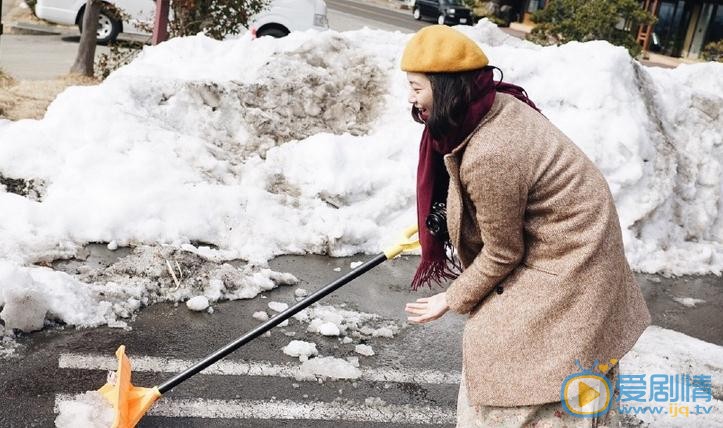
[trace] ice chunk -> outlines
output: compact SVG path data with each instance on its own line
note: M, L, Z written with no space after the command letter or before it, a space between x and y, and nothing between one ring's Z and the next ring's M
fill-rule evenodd
M269 319L269 315L264 311L258 311L253 313L252 317L260 321L266 321Z
M308 291L302 288L297 288L295 291L295 296L298 297L305 297L308 295Z
M285 346L282 350L285 354L294 357L298 357L302 362L307 360L311 356L318 354L317 348L315 343L297 340L292 340L289 344Z
M688 297L674 297L673 300L682 305L690 308L694 307L698 304L706 303L706 301L705 300Z
M355 261L350 263L350 268L353 269L354 269L362 265L364 263L360 261Z
M333 357L317 357L302 363L300 370L302 376L307 379L315 377L319 377L335 379L357 379L361 377L361 370L353 366L352 364L345 360Z
M369 397L365 399L365 406L370 407L383 407L387 404L384 400L379 397Z
M0 317L5 323L5 327L9 329L19 329L25 332L29 332L42 329L44 324L45 316L48 310L48 303L45 296L40 292L32 289L16 287L5 289L3 297L4 302L4 307L0 313Z
M362 344L360 344L355 346L355 352L362 355L367 356L371 356L375 355L375 353L372 348L371 346Z
M290 306L286 303L285 303L273 301L268 303L268 307L272 310L276 312L282 312L289 308L288 307Z
M205 311L209 306L209 299L205 296L196 296L186 301L186 305L190 310L195 311Z
M325 336L338 336L340 335L340 331L336 324L329 322L328 322L321 324L319 327L319 333Z
M394 333L390 327L383 327L376 329L372 332L372 336L375 337L383 337L392 338L394 337Z

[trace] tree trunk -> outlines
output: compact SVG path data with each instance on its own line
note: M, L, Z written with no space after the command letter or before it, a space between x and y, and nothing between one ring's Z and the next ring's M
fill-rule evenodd
M90 77L94 76L94 63L97 38L97 33L100 5L100 0L87 0L86 5L82 19L82 31L77 54L75 61L70 70L71 73L78 74Z

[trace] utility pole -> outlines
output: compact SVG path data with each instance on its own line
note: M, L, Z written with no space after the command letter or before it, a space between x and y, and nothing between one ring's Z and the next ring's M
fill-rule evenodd
M169 4L169 0L155 0L156 4L152 40L152 44L156 45L168 39L168 24Z

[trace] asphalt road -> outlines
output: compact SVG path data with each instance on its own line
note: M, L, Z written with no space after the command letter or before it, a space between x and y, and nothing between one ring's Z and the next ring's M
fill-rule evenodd
M376 6L370 4L352 0L326 0L329 11L330 28L334 29L335 14L344 14L353 16L356 20L369 21L372 28L382 25L401 31L408 32L415 32L423 27L432 24L427 22L414 20L410 11L406 10L397 11L392 9Z

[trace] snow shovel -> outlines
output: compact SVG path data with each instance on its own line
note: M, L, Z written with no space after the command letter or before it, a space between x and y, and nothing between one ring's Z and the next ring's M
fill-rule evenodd
M419 241L411 239L417 232L417 225L404 230L405 240L392 247L315 292L232 342L217 350L189 368L158 386L150 388L138 387L131 384L131 367L129 359L125 354L125 346L121 345L116 352L118 360L118 370L115 375L115 380L107 383L98 390L114 407L115 417L112 428L131 428L137 424L158 398L178 385L226 356L247 343L262 335L284 321L380 264L387 260L391 260L405 251L413 250L419 247Z

